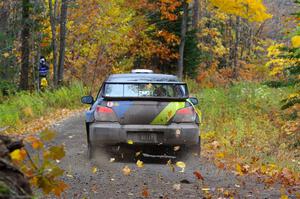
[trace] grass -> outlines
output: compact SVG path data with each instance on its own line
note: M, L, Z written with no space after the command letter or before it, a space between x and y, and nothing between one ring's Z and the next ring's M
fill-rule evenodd
M57 90L53 91L47 91L40 93L35 92L33 93L25 92L21 92L11 97L7 100L0 104L0 128L8 126L16 127L26 122L39 117L45 116L52 111L57 109L66 108L71 109L75 109L81 106L80 99L86 92L86 90L81 83L75 83L68 87L63 87Z
M221 88L197 89L195 84L191 86L192 90L199 99L200 103L198 107L200 108L203 114L202 136L204 144L204 150L214 149L212 151L221 153L229 157L234 157L246 163L250 163L254 160L258 161L261 165L272 164L276 164L280 168L288 167L294 171L299 172L300 159L296 155L298 149L290 147L293 140L289 140L287 136L281 131L281 127L284 122L280 108L280 101L295 89L291 87L281 88L271 88L265 85L250 83L242 83L226 88ZM221 147L213 148L212 143L219 144Z

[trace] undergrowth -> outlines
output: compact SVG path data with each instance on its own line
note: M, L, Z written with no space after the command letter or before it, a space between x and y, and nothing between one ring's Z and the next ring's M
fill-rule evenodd
M300 159L298 155L299 149L290 146L294 141L282 132L281 128L284 123L281 110L281 100L294 90L294 87L276 88L271 88L265 85L249 83L244 83L232 86L228 88L219 88L199 89L196 95L201 103L197 106L202 110L203 116L202 135L204 146L204 150L212 150L222 158L230 157L234 157L246 163L252 164L253 160L261 165L275 164L282 168L286 167L295 171L299 172ZM190 86L193 90L197 90L195 84Z
M68 87L63 87L57 90L53 91L47 91L39 93L35 92L34 93L24 92L17 93L13 96L10 96L7 100L0 104L0 128L8 126L11 127L16 127L33 119L45 116L52 111L58 109L62 108L75 109L81 106L80 99L87 92L83 85L79 83L75 83Z

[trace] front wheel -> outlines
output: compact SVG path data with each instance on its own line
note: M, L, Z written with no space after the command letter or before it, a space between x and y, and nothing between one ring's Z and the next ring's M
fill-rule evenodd
M87 152L87 156L90 161L93 157L94 153L94 149L90 142L88 142L87 148L88 146Z

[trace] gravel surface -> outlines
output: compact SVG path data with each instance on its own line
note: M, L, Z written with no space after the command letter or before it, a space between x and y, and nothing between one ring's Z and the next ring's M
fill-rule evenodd
M180 173L181 169L175 166L175 172L166 164L169 159L151 158L142 158L141 160L145 163L143 168L138 168L136 164L135 151L127 149L123 159L116 157L116 154L106 152L103 150L98 150L93 160L88 160L87 155L86 134L84 124L84 116L81 114L69 118L59 123L55 124L54 128L59 134L55 142L60 143L64 143L66 147L66 156L59 164L66 170L66 174L63 178L70 187L65 194L63 198L102 198L106 199L113 198L143 198L147 196L150 198L163 198L167 199L180 198L229 198L232 196L235 198L280 198L280 187L265 187L258 179L253 176L246 176L240 177L231 172L218 169L208 159L204 158L199 159L195 156L191 155L188 151L183 151L179 153L177 159L172 162L184 161L186 165L185 171ZM193 173L198 170L204 176L204 181L198 180ZM130 175L124 176L122 169L127 165L131 170ZM111 158L116 158L115 162L110 162ZM120 151L126 151L122 147Z

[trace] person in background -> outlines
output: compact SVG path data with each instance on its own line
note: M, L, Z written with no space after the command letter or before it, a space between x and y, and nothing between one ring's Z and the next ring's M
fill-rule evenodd
M39 76L42 77L47 77L49 71L49 67L44 56L42 56L40 57L39 66Z
M40 57L39 66L39 73L40 87L42 90L46 90L45 89L48 85L47 79L46 78L48 74L49 70L49 67L44 56L42 56Z

